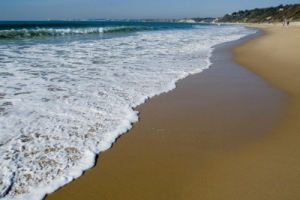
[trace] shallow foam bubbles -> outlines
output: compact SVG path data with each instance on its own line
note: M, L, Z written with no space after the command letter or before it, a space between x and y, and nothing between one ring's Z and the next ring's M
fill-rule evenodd
M129 36L106 39L81 40L56 44L34 43L29 44L1 43L0 48L0 90L0 145L0 165L2 169L0 173L0 197L15 198L42 199L45 194L53 191L81 175L83 171L93 166L96 154L109 148L118 136L124 133L132 127L132 123L138 120L138 113L131 108L144 102L146 99L175 88L175 82L193 73L201 72L210 65L209 58L213 45L237 39L254 31L240 27L217 26L182 30L146 31Z

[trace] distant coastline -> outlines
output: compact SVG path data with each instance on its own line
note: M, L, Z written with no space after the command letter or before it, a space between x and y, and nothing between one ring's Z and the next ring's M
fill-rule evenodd
M261 8L257 8L250 10L241 10L226 14L222 17L201 17L193 18L171 19L131 19L125 21L142 22L169 22L190 23L241 23L262 24L260 23L267 24L274 24L284 22L294 22L292 23L299 22L300 24L300 4L288 5L282 5L282 4L276 7ZM88 19L96 21L100 20L111 20L109 19Z

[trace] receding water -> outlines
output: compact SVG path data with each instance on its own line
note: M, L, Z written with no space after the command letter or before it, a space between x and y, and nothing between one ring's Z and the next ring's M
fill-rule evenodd
M193 73L198 73L210 66L209 58L214 45L235 40L255 32L255 30L239 26L199 24L111 22L10 22L0 22L0 184L0 197L11 198L40 199L46 194L53 191L81 175L83 171L94 166L95 156L100 152L108 149L118 136L130 129L132 123L138 120L137 112L132 109L147 99L175 88L175 82Z

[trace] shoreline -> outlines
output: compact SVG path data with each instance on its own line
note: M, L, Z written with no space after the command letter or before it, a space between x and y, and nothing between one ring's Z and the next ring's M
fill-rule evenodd
M248 88L247 92L230 90L235 82L242 86L240 76L248 71L240 67L242 71L237 73L235 69L233 84L225 81L228 87L225 92L230 94L223 94L222 89L216 90L216 86L224 81L224 75L217 72L221 69L211 68L201 73L187 77L178 83L176 89L168 93L153 98L137 108L140 112L141 120L134 124L133 128L119 139L110 150L100 154L96 166L74 181L55 192L47 196L47 199L78 199L87 198L91 199L100 196L104 199L151 199L155 198L162 199L193 199L204 198L213 199L239 197L245 199L244 195L253 189L256 183L256 177L251 177L261 170L250 173L241 166L246 168L251 172L246 164L253 165L246 157L263 156L252 148L259 146L265 142L270 143L270 130L279 123L283 114L281 110L276 110L285 104L285 95L271 88L270 92L259 91L264 84L269 89L269 85L262 81L257 84L257 77L246 79L245 85L256 82L252 87ZM206 114L204 118L199 119L202 115L196 114L200 111L193 108L199 107L199 99L186 99L186 92L185 87L200 87L196 83L198 75L204 77L211 73L215 80L222 80L212 85L208 79L202 78L203 90L203 94L194 94L194 90L188 90L194 97L198 95L202 97L209 96L202 104L202 112ZM221 57L229 52L219 47L219 57L213 62L230 66L234 65L228 61L224 62ZM217 100L221 97L222 101L232 95L235 97L226 101L227 108L223 110L225 114L216 110L224 108L218 101L212 103L210 98ZM257 94L255 98L264 97L255 102L249 101L249 96L244 94ZM278 99L277 104L268 105L270 101L274 100L274 94ZM250 132L241 136L236 134L246 129ZM193 124L203 122L201 129L197 129ZM263 128L258 135L250 135L257 132L256 127ZM274 112L275 107L276 112L270 115L275 118L266 120L270 113ZM246 178L248 183L242 188L244 181L240 178ZM211 108L216 107L214 112L204 109L207 107ZM232 122L233 118L240 123L240 127ZM209 93L212 89L219 91L217 95L213 92ZM249 118L248 112L257 117ZM162 117L158 112L165 113L166 117ZM266 109L267 113L260 113L262 109ZM190 134L201 131L201 135ZM246 119L250 120L250 124L244 123ZM230 186L238 187L230 191ZM253 194L248 196L249 199L254 198ZM232 79L232 74L224 74L231 78ZM177 98L178 102L169 102ZM271 124L266 129L266 122ZM184 120L184 124L176 124ZM251 43L255 38L245 43ZM214 127L216 121L219 127ZM182 103L188 104L192 109ZM252 129L253 124L258 123ZM183 130L189 132L183 134ZM240 166L241 160L244 165ZM239 97L239 102L235 99ZM221 117L215 120L217 116Z
M217 22L213 24L225 24L236 25L240 25L248 27L255 27L259 28L261 26L276 26L280 27L281 26L286 27L286 25L283 25L283 22L275 22L269 23L265 22L261 23L250 23L234 22L223 22L217 23ZM289 27L300 27L300 21L292 21L289 23Z

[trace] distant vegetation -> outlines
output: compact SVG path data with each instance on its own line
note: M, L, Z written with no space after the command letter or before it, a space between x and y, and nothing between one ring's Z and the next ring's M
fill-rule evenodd
M206 23L211 22L214 20L215 20L215 18L190 18L196 22L208 22Z
M232 22L253 23L271 23L287 21L300 21L300 4L290 5L285 5L285 6L281 4L282 5L280 5L276 7L262 8L263 9L256 8L252 10L244 10L238 12L234 12L230 14L227 14L223 17L218 19L217 21L220 22Z

